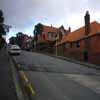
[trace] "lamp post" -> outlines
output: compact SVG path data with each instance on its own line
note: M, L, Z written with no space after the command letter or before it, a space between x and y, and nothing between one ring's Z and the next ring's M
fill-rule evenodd
M56 37L56 56L58 56L58 46L57 48L59 37L59 33L57 32L58 33Z
M56 57L58 53L57 46L57 38L56 40Z

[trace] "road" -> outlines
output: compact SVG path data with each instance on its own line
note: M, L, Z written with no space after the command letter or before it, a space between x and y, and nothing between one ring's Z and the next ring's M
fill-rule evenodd
M63 60L55 58L41 54L37 53L22 51L21 55L18 56L14 56L14 58L17 64L20 64L23 69L24 72L27 77L32 84L35 89L36 93L36 96L34 96L35 100L100 100L100 71L98 71L94 69L88 68L82 65L77 64Z

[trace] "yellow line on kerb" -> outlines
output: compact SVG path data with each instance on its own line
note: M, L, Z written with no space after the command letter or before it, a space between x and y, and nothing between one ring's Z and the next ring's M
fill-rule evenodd
M21 68L20 64L16 65L19 67L17 68Z
M23 77L25 81L28 85L28 87L30 91L33 96L36 95L36 92L33 88L31 84L30 84L28 79L24 72L25 71L20 71L20 72Z
M36 93L31 84L28 84L28 87L30 91L33 96L37 94Z
M24 79L26 83L28 82L28 78L26 76L23 71L20 71L20 72Z

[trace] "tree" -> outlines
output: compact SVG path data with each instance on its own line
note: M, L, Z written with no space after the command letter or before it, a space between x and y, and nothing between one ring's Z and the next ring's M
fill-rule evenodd
M6 43L4 39L3 40L2 36L0 36L0 49L3 48L4 44Z
M0 49L3 47L6 42L5 41L2 37L3 34L5 34L5 31L3 25L4 21L3 12L4 11L0 10Z
M3 26L4 21L3 12L4 11L0 10L0 34L2 37L3 34L7 34L6 33Z
M41 23L37 23L39 24L35 25L34 32L34 39L36 44L34 45L37 45L38 37L39 34L42 34L43 29L43 25Z
M0 23L4 23L3 11L1 9L0 12Z
M16 44L16 37L12 37L9 39L9 43L12 44Z
M18 32L16 35L16 44L20 46L21 47L23 43L23 39L24 35L22 32Z

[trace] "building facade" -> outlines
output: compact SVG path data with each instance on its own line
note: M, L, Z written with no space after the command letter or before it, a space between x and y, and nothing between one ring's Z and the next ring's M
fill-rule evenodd
M70 32L68 35L64 36L60 42L56 43L54 47L55 47L55 52L56 50L58 54L59 55L69 57L80 60L89 62L91 63L100 64L100 60L99 62L100 56L100 25L99 23L95 21L91 23L90 22L90 16L88 11L87 10L85 17L84 16L85 22L85 26L82 27L78 29L73 32ZM56 49L57 47L57 50Z
M68 34L69 30L65 30L63 26L62 26L58 28L54 27L51 25L52 26L47 26L43 25L43 29L42 33L38 35L37 48L37 50L43 52L54 53L54 45L56 42L59 36L59 40L61 40L64 35Z

